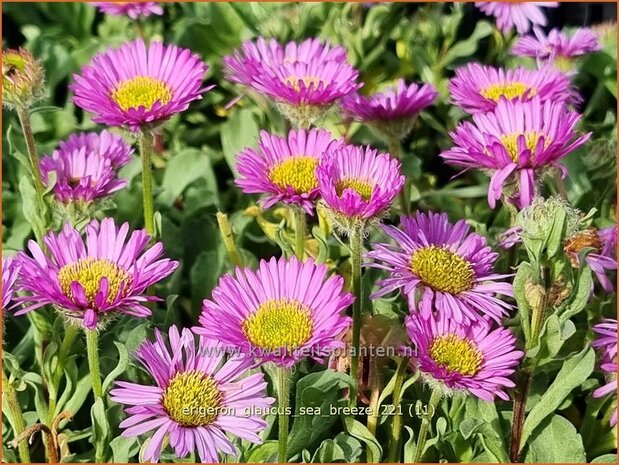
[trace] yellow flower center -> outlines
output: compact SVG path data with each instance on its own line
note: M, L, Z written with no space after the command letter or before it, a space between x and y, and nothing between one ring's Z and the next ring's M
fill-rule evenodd
M73 299L74 297L71 290L71 284L76 281L82 286L89 304L93 305L96 296L100 288L100 282L103 277L107 278L109 289L107 300L108 303L112 303L122 289L123 294L128 292L131 286L133 279L129 272L116 264L106 259L84 258L73 263L63 266L58 273L58 278L61 289L66 296Z
M457 254L445 248L433 246L423 248L419 249L413 253L410 262L411 271L417 275L422 281L432 289L453 294L458 294L472 288L474 281L475 274L472 265L466 260Z
M293 188L296 193L309 193L316 189L318 185L315 170L318 164L318 158L307 156L297 156L285 160L270 169L268 176L271 181L280 188L285 189L289 187Z
M200 371L187 371L175 375L164 392L162 403L165 410L171 419L183 426L190 427L206 426L211 424L217 419L223 396L214 379Z
M491 85L480 91L481 95L485 98L498 102L502 96L509 100L512 100L516 98L522 98L526 93L528 97L532 97L537 93L537 89L528 87L527 85L521 82L510 82L512 83L495 84Z
M348 178L350 179L342 179L336 183L336 190L337 194L341 197L345 189L352 189L358 193L364 201L368 201L371 197L374 189L374 186L368 182L360 179Z
M303 344L311 337L313 330L313 323L310 310L307 306L296 300L284 298L264 301L255 312L244 321L242 327L245 334L252 345L266 351L273 351L284 348L289 351L299 348Z
M436 338L432 343L429 350L431 358L441 367L446 369L451 373L459 373L462 375L473 376L480 370L483 360L483 356L480 350L470 341L453 334L447 334Z
M299 92L301 87L301 82L303 83L306 89L313 85L313 89L317 89L320 84L326 85L325 81L317 77L306 76L306 77L290 76L285 79L284 83L288 86L292 86L296 92Z
M539 139L542 135L541 133L534 131L528 131L524 133L514 133L503 135L500 138L501 142L513 161L518 161L518 139L520 135L524 135L526 148L532 152L532 155L535 155L535 152ZM550 139L545 137L544 147L547 147L550 143Z
M111 96L121 109L125 111L129 109L143 107L149 111L157 101L164 105L168 103L172 97L172 92L168 85L162 81L151 77L144 76L142 77L137 77L121 82L117 88L113 91Z

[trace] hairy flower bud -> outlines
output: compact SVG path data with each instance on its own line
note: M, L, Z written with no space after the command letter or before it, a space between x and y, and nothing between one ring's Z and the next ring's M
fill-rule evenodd
M27 108L31 106L44 95L44 71L42 66L29 51L20 48L19 50L4 50L2 56L2 97L4 106L8 108Z
M581 218L580 211L572 207L565 199L553 196L547 199L540 197L536 197L533 201L531 205L525 208L518 213L517 223L522 229L521 237L525 238L542 240L550 233L557 214L561 211L565 212L566 218L566 235L570 235L577 231Z

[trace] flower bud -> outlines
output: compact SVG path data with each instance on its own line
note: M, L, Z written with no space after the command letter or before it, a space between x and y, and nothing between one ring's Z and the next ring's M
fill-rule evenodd
M4 50L2 56L2 93L3 105L9 108L27 108L31 106L44 95L44 70L40 63L29 51L20 48L19 50Z

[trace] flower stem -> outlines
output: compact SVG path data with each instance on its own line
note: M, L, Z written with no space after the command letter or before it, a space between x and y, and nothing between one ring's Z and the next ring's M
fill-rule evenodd
M6 402L10 416L9 420L16 438L17 438L22 434L25 429L25 425L21 407L14 386L10 383L3 367L2 370L2 391L3 403ZM18 446L20 462L24 463L31 463L27 438L24 439L19 441Z
M290 376L291 374L289 368L277 366L278 414L279 433L278 438L279 442L278 453L278 463L287 463L287 449L288 441L289 415L287 411L289 407L289 402L291 383Z
M369 367L368 383L370 391L370 402L369 406L372 412L368 415L367 424L367 428L374 437L376 434L379 417L380 417L379 404L381 388L381 372L378 365L378 358L370 354ZM367 463L377 463L378 457L374 458L371 448L368 444L366 451Z
M520 445L525 418L526 410L526 405L533 372L529 369L523 369L518 374L514 391L513 417L512 422L512 426L510 436L510 462L515 463L520 462Z
M146 230L151 237L154 238L154 217L153 196L152 192L153 188L152 165L151 159L154 145L152 132L148 128L143 128L139 140L140 152L142 164L143 198L144 221Z
M216 215L221 237L231 262L234 267L243 267L243 261L237 247L231 225L226 214L218 211Z
M412 463L420 463L424 451L430 424L431 423L431 419L434 415L437 406L443 395L435 388L432 392L428 407L428 413L423 417L418 437L413 460Z
M362 299L361 272L361 256L363 241L363 226L358 225L353 228L350 235L351 262L352 274L351 272L352 292L355 299L353 303L352 343L351 366L350 372L351 380L351 390L349 403L351 407L355 406L358 393L358 381L359 375L360 353L361 313Z
M403 185L399 195L401 206L402 214L406 215L410 214L410 196L409 198L410 184L408 178L405 178L404 186ZM389 141L388 145L390 154L395 158L401 161L401 141L393 139Z
M568 198L567 191L564 180L563 179L561 171L558 169L556 169L554 174L554 178L558 194L564 199L567 200Z
M396 373L395 383L392 396L394 408L394 415L392 424L390 441L387 462L398 462L400 453L400 441L403 422L403 417L401 413L402 388L408 365L408 358L402 357L399 362Z
M89 368L91 374L92 390L96 401L99 397L103 402L103 392L100 369L100 363L98 349L98 333L96 329L92 330L86 329L87 352L88 356ZM97 439L95 435L95 430L93 424L93 437L95 445L95 463L102 463L104 460L103 441Z
M302 262L304 258L305 248L306 226L306 215L305 211L301 208L296 207L292 207L294 217L295 221L295 254L297 258Z
M27 108L18 108L17 112L19 120L24 136L28 153L35 187L37 194L38 200L42 206L43 204L43 197L45 189L42 180L39 165L39 160L36 147L29 114Z
M78 333L78 326L69 323L65 327L65 333L63 341L59 349L57 363L53 373L51 382L48 387L49 393L49 402L47 424L52 424L55 417L55 412L57 404L57 398L60 381L63 374L65 362L73 345L73 343Z
M92 390L95 398L102 398L103 396L102 384L100 370L100 365L98 349L98 333L96 329L92 330L86 329L87 354L88 356L89 369L91 374Z

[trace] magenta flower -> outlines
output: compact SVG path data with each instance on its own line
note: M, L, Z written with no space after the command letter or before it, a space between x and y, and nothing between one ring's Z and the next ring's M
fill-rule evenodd
M155 330L155 342L145 341L136 352L136 357L153 379L155 385L145 385L122 381L117 381L110 393L111 401L129 406L124 410L128 417L119 424L124 437L140 436L154 430L144 454L144 461L158 462L166 435L177 457L182 458L196 451L202 463L219 463L219 452L236 456L238 452L227 433L253 443L263 443L258 434L268 425L260 416L261 411L267 412L274 399L266 396L266 384L263 373L249 374L254 362L245 357L234 356L224 361L225 351L201 338L196 346L195 336L187 329L183 329L181 334L176 326L172 325L169 330L168 344L159 330Z
M308 214L313 214L314 204L319 195L316 168L320 159L327 149L341 146L342 142L334 139L329 132L321 129L313 129L308 131L302 130L291 130L286 138L262 131L260 135L259 146L257 150L247 148L238 156L237 167L240 176L235 182L245 193L254 194L266 194L262 204L264 208L268 208L278 202L298 205L305 209Z
M571 87L569 79L562 73L549 67L538 70L530 70L522 67L506 70L476 63L471 63L466 66L458 68L455 77L449 82L449 90L452 102L470 114L492 111L501 99L520 101L528 101L538 97L543 102L547 101L572 103L579 101L578 95Z
M497 26L503 33L508 34L514 26L519 34L526 34L530 29L532 25L546 26L547 21L541 7L554 8L559 6L559 2L475 2L475 6L488 16L494 16L496 19Z
M593 327L593 331L599 335L597 339L591 345L599 350L601 361L600 367L605 373L607 384L595 390L592 395L594 398L598 398L614 394L616 397L617 389L617 320L613 319L607 319ZM616 406L610 421L611 428L617 424L617 409Z
M118 178L117 170L130 162L133 149L126 143L122 137L104 130L101 134L93 133L72 134L66 141L60 142L58 149L48 156L43 157L39 163L44 184L48 185L50 173L55 173L56 182L53 188L55 199L59 202L65 203L74 202L89 203L93 201L112 194L126 186L127 181Z
M163 8L156 2L92 2L103 13L115 16L127 16L132 19L136 20L141 17L146 17L152 15L163 15Z
M406 328L414 348L412 363L415 369L419 371L426 382L434 389L438 389L447 396L460 391L467 392L485 401L493 401L495 396L505 400L510 399L504 389L516 386L510 379L524 353L516 349L516 340L508 328L499 328L492 330L490 323L479 320L475 322L459 323L442 311L441 307L427 320L417 313L406 317Z
M597 277L604 291L611 292L614 290L614 280L609 279L607 272L612 272L617 270L617 259L616 255L617 235L617 226L616 225L598 230L592 227L576 232L565 240L564 249L574 267L579 267L579 261L578 256L580 251L585 248L590 248L594 250L587 255L585 259Z
M530 204L536 192L536 182L547 167L554 167L563 171L563 167L558 163L560 159L584 144L590 138L590 133L579 136L575 129L581 115L567 109L563 103L549 101L543 102L537 97L530 102L512 102L502 99L491 113L473 115L473 122L462 122L451 135L456 146L440 154L449 164L467 169L474 168L486 170L492 174L488 194L488 203L493 209L503 193L505 184L508 180L512 189L519 184L519 198L514 202L521 208Z
M231 81L244 85L278 102L284 114L300 126L308 126L324 115L325 111L339 99L357 90L362 85L357 82L358 71L346 62L346 51L341 47L322 43L316 39L308 39L299 44L291 42L283 46L274 40L260 38L253 42L245 42L233 55L224 57L224 72Z
M32 257L23 252L19 256L21 275L19 290L26 291L26 295L15 300L26 305L14 314L19 315L35 310L46 305L53 305L69 319L80 321L87 329L93 329L117 313L147 318L152 312L143 303L160 299L145 294L147 288L170 275L178 266L178 262L162 258L163 246L160 242L147 249L149 238L145 230L134 231L128 239L129 226L126 222L118 229L112 218L106 218L100 222L93 220L86 228L85 241L78 231L67 223L62 232L56 235L51 231L43 240L49 252L45 253L37 243L30 241L28 247Z
M320 161L317 170L317 176L320 193L327 207L337 216L364 221L379 217L387 211L403 186L405 177L400 173L400 162L384 152L379 154L369 146L365 147L349 145L344 145L326 153Z
M2 261L2 311L6 310L13 298L13 295L19 275L20 267L19 262L12 257L4 258L3 256Z
M324 264L317 264L311 259L301 263L293 257L289 260L272 258L269 262L261 261L257 271L237 268L234 276L224 275L212 293L212 300L204 300L202 313L199 319L200 325L193 330L210 340L219 341L224 346L262 361L269 361L288 368L302 358L309 357L321 362L336 348L343 348L344 344L338 338L350 327L350 318L342 314L355 298L343 290L343 279L339 276L327 277L328 269Z
M202 87L202 80L208 68L201 58L190 51L173 45L165 45L160 42L153 42L147 46L142 39L124 44L119 49L110 49L94 57L89 65L82 68L81 73L73 76L75 82L69 86L74 93L74 104L95 115L92 120L98 123L114 126L126 126L135 132L142 125L159 123L175 114L186 110L192 101L202 99L201 94L213 87Z
M526 56L536 58L540 66L549 63L562 71L570 71L572 68L572 60L577 57L600 50L602 48L597 35L590 29L584 28L580 28L570 37L563 33L557 29L552 29L547 36L541 28L534 28L534 32L535 36L524 36L519 39L512 49L512 54L518 56Z
M383 92L376 93L366 98L358 93L350 94L342 99L341 105L347 117L369 124L380 132L385 134L387 138L400 140L409 133L419 113L425 108L429 106L436 100L438 93L434 87L428 84L421 86L415 83L408 85L401 78L395 86L389 88Z
M401 218L402 229L386 225L381 228L396 244L374 243L372 249L366 256L374 261L366 265L388 271L391 276L378 282L379 290L370 297L377 298L399 289L407 296L411 310L419 312L424 319L430 319L434 309L439 308L449 318L457 322L475 321L481 318L493 318L498 324L513 306L499 299L496 295L513 296L511 284L502 281L507 275L494 274L493 269L499 254L492 251L484 237L472 232L464 219L451 225L446 214L429 212Z

